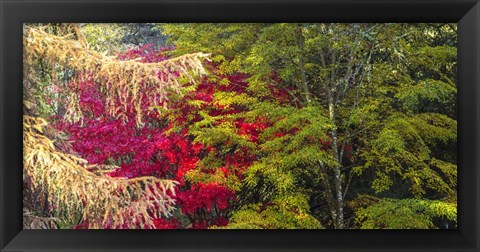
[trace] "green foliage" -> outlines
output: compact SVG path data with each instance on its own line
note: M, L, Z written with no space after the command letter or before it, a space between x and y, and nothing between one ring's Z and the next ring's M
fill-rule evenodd
M424 207L428 213L409 227L416 228L440 227L432 206L443 206L435 201L422 200L444 198L454 202L456 198L457 175L456 70L456 25L448 24L277 24L171 24L158 26L182 54L197 51L212 52L212 58L219 66L221 74L239 72L248 74L249 91L241 96L225 93L215 95L216 103L228 109L233 105L245 108L244 112L234 116L219 118L208 116L194 126L197 141L212 144L227 149L233 146L243 146L256 153L256 161L244 171L245 179L235 187L240 194L239 206L244 206L233 214L237 227L264 227L267 218L273 223L281 212L273 205L260 210L260 203L276 201L300 192L312 209L321 209L311 213L327 227L333 227L335 197L334 181L338 179L346 195L345 202L351 202L360 194L369 195L371 208L362 208L362 214L372 216L385 203L385 209L395 209L400 206L408 206L397 224L385 224L389 215L378 214L367 221L379 219L381 224L363 224L374 228L397 227L406 217L415 219L416 210ZM242 116L248 123L266 119L270 126L262 131L256 144L237 136L231 121ZM271 84L288 92L291 101L282 103L265 99ZM201 164L217 167L223 165L222 157L207 155ZM359 207L346 206L355 216ZM336 179L333 171L339 167L341 175ZM446 220L454 222L452 213Z
M408 118L395 116L386 123L376 139L371 142L370 148L365 150L361 155L365 160L365 164L354 169L359 175L366 169L375 170L375 177L372 183L372 188L378 193L390 190L400 192L398 188L392 188L394 183L403 184L408 184L410 194L418 196L425 195L429 189L446 197L456 195L456 160L443 153L445 147L456 145L457 133L456 121L439 114L420 114ZM445 180L446 176L450 179Z
M433 229L439 227L434 223L440 221L442 224L442 228L446 228L449 222L457 223L457 204L453 203L436 200L408 199L392 199L384 198L373 204L356 212L356 221L361 229ZM451 223L449 227L455 227Z
M122 44L121 41L124 36L126 36L127 32L125 25L120 24L104 23L86 23L81 28L83 33L90 48L98 52L112 53L121 51L125 49L126 45Z
M216 92L214 95L214 104L226 110L230 110L233 105L244 106L249 106L258 102L257 98L252 97L245 93L239 94L235 92Z
M424 81L420 81L416 86L406 86L402 91L397 94L398 99L403 107L407 110L417 113L427 112L442 113L450 115L455 115L456 111L456 101L457 89L450 84L441 81L431 80Z
M248 140L246 136L238 135L232 124L228 123L223 123L219 125L214 127L205 127L200 130L191 132L195 137L194 141L200 143L204 144L219 145L226 143L229 145L237 145L241 147L254 148L254 145ZM205 124L205 120L201 122Z
M256 204L248 205L239 210L235 211L232 215L230 224L224 228L229 229L321 229L323 228L319 221L309 214L308 207L308 203L305 199L305 195L295 195L297 196L292 196L280 198L270 204Z

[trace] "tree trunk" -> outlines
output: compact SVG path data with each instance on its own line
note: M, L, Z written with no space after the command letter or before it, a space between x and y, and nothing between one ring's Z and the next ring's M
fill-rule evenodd
M344 229L343 204L342 182L341 179L341 163L338 146L338 142L336 124L335 118L336 116L335 111L334 92L330 91L328 92L329 98L329 114L330 120L333 125L332 134L332 146L334 153L335 158L339 164L338 166L334 167L334 180L336 208L335 225L335 229Z
M311 97L309 89L307 80L305 67L304 52L304 39L301 24L297 24L295 31L295 41L296 45L299 49L298 60L299 60L298 65L299 63L300 72L301 84L307 104L311 102Z

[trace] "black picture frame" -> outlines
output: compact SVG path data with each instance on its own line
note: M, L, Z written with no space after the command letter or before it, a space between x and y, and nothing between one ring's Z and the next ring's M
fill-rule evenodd
M256 0L173 0L141 1L45 0L0 0L1 34L1 54L0 171L1 188L0 209L0 251L178 251L350 251L480 251L479 217L479 178L480 80L480 4L477 0L336 0ZM297 230L267 230L263 231L241 230L22 230L22 129L22 25L26 22L458 22L458 136L459 140L458 157L459 162L458 203L458 230L319 230L315 231Z

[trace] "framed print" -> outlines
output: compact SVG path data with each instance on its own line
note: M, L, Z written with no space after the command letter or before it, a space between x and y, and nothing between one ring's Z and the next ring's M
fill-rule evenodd
M296 1L97 1L5 1L1 2L1 181L0 251L126 250L177 251L225 250L350 251L437 251L479 251L479 134L480 4L476 1Z

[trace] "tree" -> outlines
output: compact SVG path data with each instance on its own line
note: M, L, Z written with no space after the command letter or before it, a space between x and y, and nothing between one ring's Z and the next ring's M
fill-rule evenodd
M376 194L391 188L392 197L404 198L420 196L400 190L394 193L388 181L397 174L396 183L406 183L406 191L426 191L421 197L440 197L449 202L456 197L445 191L455 191L456 169L456 158L443 156L427 156L404 163L409 155L420 157L418 153L403 153L393 156L387 152L380 152L369 147L387 141L396 141L400 144L408 134L416 134L417 144L423 144L425 154L445 148L454 152L456 143L455 100L455 27L450 25L355 24L172 24L159 27L169 36L179 52L184 53L196 50L212 51L212 59L220 64L220 71L228 72L239 71L248 75L249 89L256 98L262 97L271 84L284 89L291 97L291 105L262 104L250 109L257 119L266 116L275 126L265 130L264 134L292 134L282 139L265 139L264 145L277 146L270 152L262 154L264 165L252 165L247 171L254 170L252 177L258 176L258 172L265 172L270 167L277 167L286 162L291 169L270 176L287 181L284 177L292 171L297 171L292 187L297 189L305 175L298 176L298 170L315 170L318 178L312 180L306 188L318 188L315 193L309 193L313 209L322 206L324 201L331 215L323 222L336 228L342 228L351 223L352 217L344 218L346 193L351 190ZM400 128L414 124L411 133L391 133L392 124L400 123L401 117L407 118L416 115ZM304 149L308 144L307 137L321 138L322 143L314 143L315 149ZM361 171L388 169L387 174L377 171L375 177L364 177ZM386 164L403 163L393 170ZM263 187L258 179L251 183L255 187ZM392 140L374 140L375 136L386 137ZM405 149L414 150L415 143L411 142ZM442 168L432 164L441 159ZM287 160L293 150L295 159ZM391 160L380 163L380 158ZM392 122L385 127L383 121ZM354 200L356 195L352 194L350 200ZM289 147L288 143L296 144Z
M26 115L39 114L60 132L44 131L57 145L47 151L56 155L72 153L88 160L87 171L110 180L137 181L150 178L156 181L177 181L172 190L154 193L156 198L173 200L172 207L164 216L151 215L159 206L139 211L148 217L148 223L135 223L124 226L110 225L111 220L130 212L129 208L111 212L114 217L105 219L95 215L75 220L78 228L98 227L187 228L339 228L456 228L457 145L456 98L456 25L447 24L159 24L155 32L169 38L165 47L140 43L139 47L130 47L112 57L97 53L86 47L95 44L95 28L84 36L82 32L97 27L61 25L26 31L26 81L27 97L37 97L36 106L28 106L34 99L26 99ZM38 177L39 189L58 177ZM134 27L149 30L152 24L141 24ZM81 204L72 212L84 212ZM117 191L105 190L109 194L117 195ZM52 221L48 213L45 226ZM129 33L131 39L143 39ZM58 37L50 34L56 28ZM48 48L53 44L62 50ZM119 38L106 36L113 42ZM208 56L210 63L201 63ZM57 201L49 198L47 205Z
M26 90L24 118L24 182L31 195L38 195L47 200L47 208L43 214L61 217L68 223L77 223L79 219L91 228L151 227L155 225L154 220L162 215L169 217L175 207L173 198L175 181L148 177L128 179L105 176L102 172L95 174L91 169L102 170L101 164L89 168L85 166L86 161L71 154L59 152L50 139L44 135L43 127L46 125L45 120L28 115L38 116L40 110L32 96L39 93L46 84L39 84L44 77L41 75L48 75L47 90L55 92L69 92L64 118L72 122L81 120L84 111L80 108L80 92L82 88L82 78L90 78L100 84L100 91L104 98L107 116L117 118L124 122L129 120L137 125L143 124L142 106L145 98L153 105L166 104L167 100L166 96L167 92L181 93L180 74L193 82L193 75L203 74L202 59L206 59L207 55L200 53L186 55L156 63L143 63L135 60L125 61L98 53L87 48L87 44L77 25L60 26L62 31L69 33L61 37L44 31L49 28L24 26L24 89ZM120 102L128 102L134 105L129 111L123 110ZM148 89L150 95L146 97L139 94L141 89ZM25 196L26 204L35 208L37 204L29 202ZM66 82L59 82L59 76L65 77ZM69 34L74 30L74 36Z

